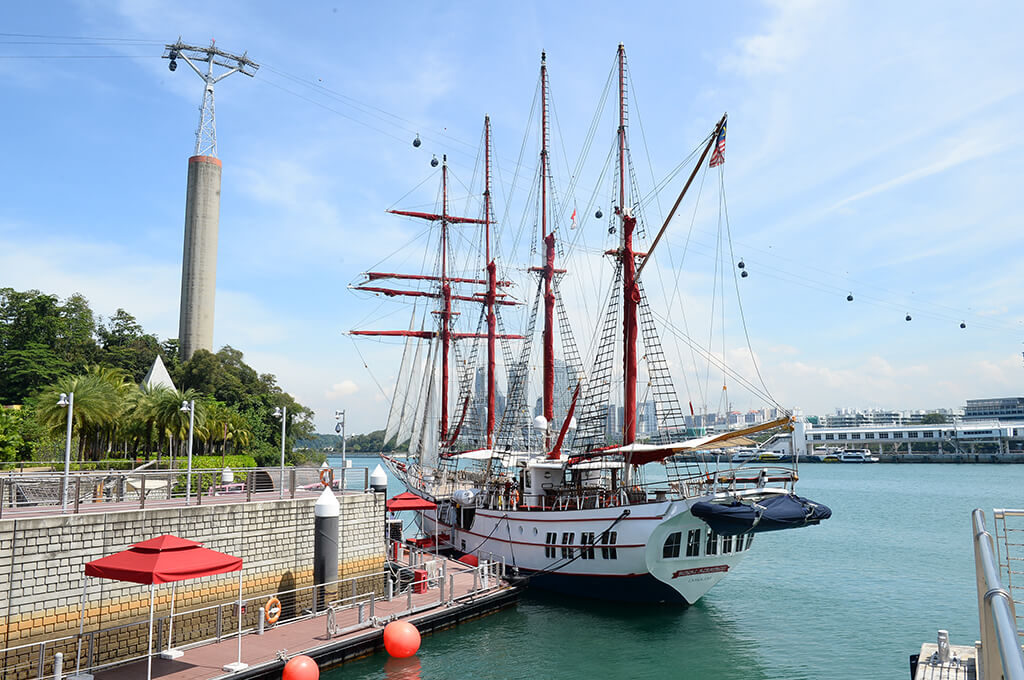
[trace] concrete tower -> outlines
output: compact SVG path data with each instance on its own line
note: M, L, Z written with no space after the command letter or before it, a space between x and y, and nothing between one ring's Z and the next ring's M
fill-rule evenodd
M182 360L187 362L198 349L213 350L213 338L218 234L222 163L217 157L214 94L214 84L237 71L251 77L259 66L244 55L233 55L217 49L212 41L210 47L198 47L185 44L180 40L174 44L165 45L164 58L168 58L170 71L176 71L178 58L183 59L204 82L204 92L194 153L188 162L185 221L179 325L179 347ZM215 75L214 65L227 69ZM204 61L206 65L205 73L196 64Z

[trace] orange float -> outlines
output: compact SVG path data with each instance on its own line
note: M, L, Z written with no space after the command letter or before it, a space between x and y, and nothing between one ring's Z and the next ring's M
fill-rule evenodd
M393 621L386 626L383 633L383 639L385 648L389 655L395 658L405 658L413 656L419 649L421 638L420 633L413 624L405 621Z
M282 680L318 680L320 674L318 666L312 658L304 655L300 655L291 659L285 664L282 675Z

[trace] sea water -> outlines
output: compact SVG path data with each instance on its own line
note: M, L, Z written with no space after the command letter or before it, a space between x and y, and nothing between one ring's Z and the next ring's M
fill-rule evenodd
M970 513L976 507L984 509L992 531L991 508L1024 506L1024 465L889 464L861 465L802 464L797 493L831 506L834 516L819 526L757 535L748 557L694 606L628 605L563 597L532 590L525 591L517 607L424 638L415 658L399 661L380 653L323 674L325 680L355 679L528 678L667 678L887 680L909 678L909 655L918 652L922 642L934 641L937 629L948 629L952 644L973 644L979 633ZM358 459L352 464L373 466L373 459ZM402 490L392 481L388 491Z

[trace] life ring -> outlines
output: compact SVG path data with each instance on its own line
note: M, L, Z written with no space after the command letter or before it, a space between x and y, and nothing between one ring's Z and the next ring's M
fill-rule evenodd
M266 603L263 609L266 622L269 624L274 624L279 620L281 613L281 602L276 596L270 598Z
M520 497L518 490L511 492L511 505L513 509L518 507L519 503Z
M333 468L321 468L319 476L320 482L325 486L333 486Z

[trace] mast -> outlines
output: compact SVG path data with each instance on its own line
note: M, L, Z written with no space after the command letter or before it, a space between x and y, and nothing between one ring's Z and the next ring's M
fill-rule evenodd
M636 276L636 254L633 249L633 234L637 220L625 206L626 196L625 185L626 173L625 169L627 148L626 142L625 58L624 47L620 42L618 49L619 95L618 157L619 173L619 204L616 209L621 219L621 245L618 253L623 272L623 341L624 395L623 446L634 444L636 435L637 341L637 306L640 299Z
M541 72L541 94L542 106L541 115L542 143L540 155L540 165L541 233L545 250L545 258L541 273L544 284L543 366L543 415L547 422L544 438L544 449L549 451L551 442L551 428L554 412L554 309L555 303L552 282L554 274L555 246L553 233L548 233L547 226L548 133L547 115L548 111L546 54L542 51Z
M494 427L494 407L495 341L499 339L522 340L524 336L516 334L496 334L496 305L519 305L506 293L497 291L512 285L511 281L496 279L496 263L490 259L490 227L492 216L490 184L489 116L486 121L487 158L484 219L455 216L448 213L448 171L446 155L442 169L442 204L440 214L389 209L389 213L440 223L440 271L436 274L413 274L373 271L365 273L366 281L352 287L356 290L393 297L420 297L437 299L439 309L432 311L438 318L437 330L351 330L350 335L385 337L409 337L430 340L439 339L442 364L439 438L442 447L452 446L458 434L457 426L449 438L449 416L448 387L450 380L450 353L451 343L458 340L487 338L488 342L488 419L487 438L489 447ZM483 225L485 230L487 269L488 277L484 279L449 276L447 263L449 226L460 224ZM485 304L488 321L487 334L453 332L452 323L458 313L451 308L454 301ZM429 282L437 286L428 291L402 289L369 284L388 279L406 281ZM471 295L460 294L453 292L453 284L465 284L473 286L485 286L484 292L476 292Z
M492 438L495 422L495 364L496 317L494 310L497 284L496 279L496 263L491 259L490 244L491 202L491 174L490 117L485 115L485 180L484 203L485 254L487 277L486 307L487 329L487 418L485 432L485 444L488 449L492 448Z
M442 211L440 223L441 259L440 284L442 299L442 309L439 313L441 327L442 361L441 396L439 436L441 442L447 439L448 415L449 354L451 338L451 320L452 316L451 301L451 286L447 279L447 264L448 194L447 179L448 173L446 153L442 161Z

